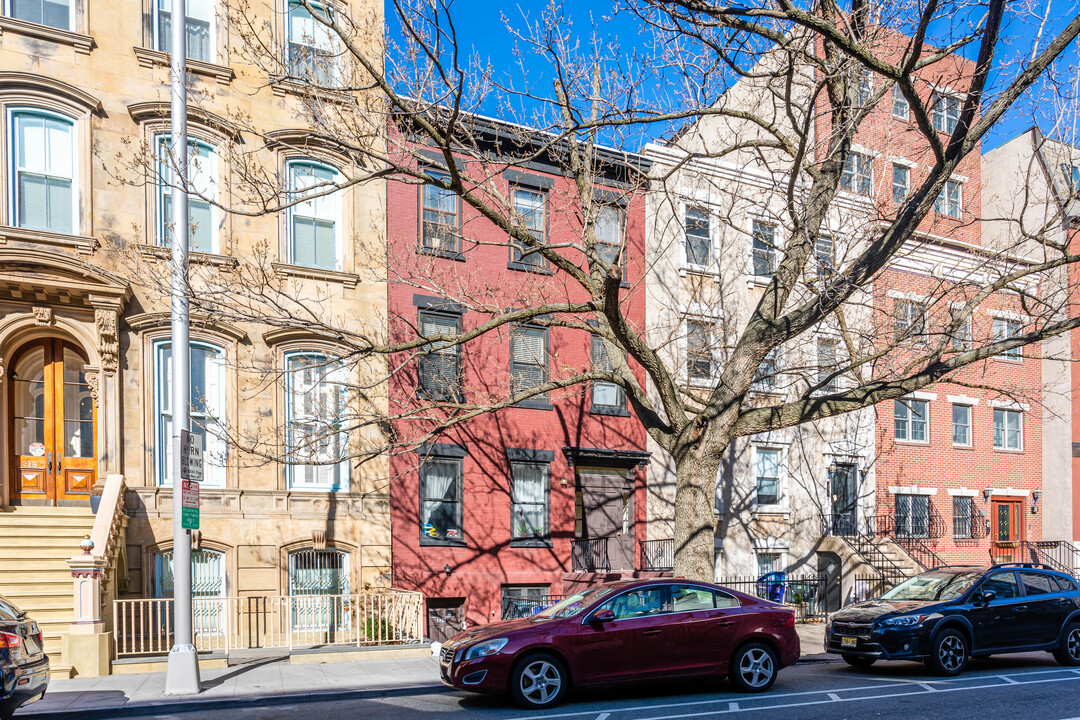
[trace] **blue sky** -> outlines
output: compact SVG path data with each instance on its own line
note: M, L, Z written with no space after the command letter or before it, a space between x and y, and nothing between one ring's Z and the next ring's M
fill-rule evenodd
M454 0L451 10L462 50L474 54L484 63L490 62L496 76L521 78L514 51L514 40L501 17L504 13L511 23L521 28L527 20L536 20L544 7L544 2L506 2L502 0ZM636 51L648 53L648 36L641 34L639 20L625 13L614 14L612 0L565 0L564 11L572 21L570 32L575 39L586 43L595 26L602 37L619 47L624 57ZM1039 29L1039 17L1020 11L1021 3L1012 3L1004 28L1003 42L999 55L1000 64L992 82L992 87L1015 74L1019 58L1029 58ZM1045 87L1020 101L1014 110L991 132L982 145L984 153L1032 125L1036 117L1047 131L1056 113L1053 106L1062 102L1054 99L1049 88ZM1068 23L1077 11L1076 0L1051 5L1050 18L1042 29L1041 47ZM966 13L953 12L933 29L940 38L959 33L971 13L983 13L982 7L975 6ZM543 58L525 56L532 80L545 89L550 88L551 67ZM1077 76L1077 49L1074 42L1059 70L1060 77L1066 80ZM391 39L397 31L393 7L388 4L386 10ZM648 81L640 88L645 93L661 91L654 82ZM496 106L488 106L483 109L488 115L503 115ZM978 49L973 47L963 54L974 55Z

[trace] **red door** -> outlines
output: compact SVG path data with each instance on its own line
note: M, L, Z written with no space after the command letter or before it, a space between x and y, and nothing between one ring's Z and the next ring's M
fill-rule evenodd
M1022 500L1002 500L994 499L991 505L993 552L993 558L995 562L1013 562L1022 561L1021 543L1024 538L1022 523Z

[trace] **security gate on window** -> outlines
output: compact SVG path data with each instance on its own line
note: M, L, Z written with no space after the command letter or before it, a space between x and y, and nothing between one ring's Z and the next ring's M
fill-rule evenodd
M349 553L333 550L302 550L290 553L288 560L289 591L292 608L292 630L297 631L327 633L326 641L331 643L333 634L346 631L350 628L351 616L349 605Z
M223 632L225 616L225 603L220 599L225 597L225 573L222 553L208 550L192 551L192 588L193 630L195 635L217 635ZM173 598L173 551L156 553L154 573L155 596L159 598Z

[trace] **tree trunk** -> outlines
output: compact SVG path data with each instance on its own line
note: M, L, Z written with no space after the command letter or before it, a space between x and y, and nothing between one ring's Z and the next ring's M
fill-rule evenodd
M674 543L675 547L674 575L709 582L714 580L715 499L718 472L721 462L721 453L690 453L676 463L675 533Z

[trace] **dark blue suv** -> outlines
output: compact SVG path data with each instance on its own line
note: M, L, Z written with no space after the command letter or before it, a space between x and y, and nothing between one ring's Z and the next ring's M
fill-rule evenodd
M44 653L41 633L38 624L0 596L0 720L7 720L20 707L40 699L45 693L49 679L49 661Z
M1080 666L1080 588L1073 577L1041 565L1026 563L1006 563L987 567L971 566L936 568L906 580L877 599L854 604L832 614L825 628L825 651L840 654L851 666L868 667L879 659L923 660L935 674L950 676L963 672L970 657L985 657L991 654L1049 650L1062 665Z

